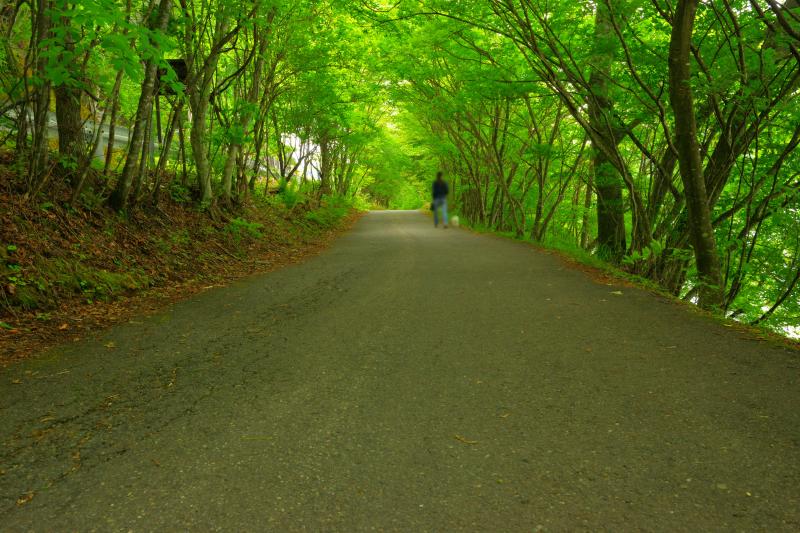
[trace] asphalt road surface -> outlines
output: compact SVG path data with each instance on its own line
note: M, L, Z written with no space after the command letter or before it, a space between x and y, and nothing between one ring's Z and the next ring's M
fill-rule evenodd
M6 369L0 375L0 530L7 531L512 531L800 531L800 356L753 339L665 299L640 290L596 282L556 258L527 245L456 229L433 229L430 218L415 212L372 212L323 254L299 265L205 292L186 302Z

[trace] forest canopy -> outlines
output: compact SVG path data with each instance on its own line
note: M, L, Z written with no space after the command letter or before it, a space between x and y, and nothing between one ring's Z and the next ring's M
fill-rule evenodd
M800 315L800 12L797 0L603 0L319 1L243 0L23 0L4 4L0 13L0 134L4 150L13 154L16 193L32 202L53 188L68 189L71 206L123 212L155 205L165 196L209 210L233 210L255 195L304 195L314 200L335 196L386 208L414 209L423 206L433 174L441 168L451 184L451 207L466 224L601 258L672 293L744 322L796 333Z

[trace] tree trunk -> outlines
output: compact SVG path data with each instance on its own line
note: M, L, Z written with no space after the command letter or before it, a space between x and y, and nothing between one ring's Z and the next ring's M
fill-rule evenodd
M76 165L82 160L85 149L81 116L81 89L62 84L54 89L56 108L56 115L58 136L59 154L63 162L67 161Z
M246 95L246 102L254 107L247 107L246 111L240 114L240 124L245 135L250 127L254 113L253 109L258 103L261 92L262 73L265 65L265 56L269 42L270 28L265 29L262 35L256 27L253 44L256 57L253 69L252 82ZM235 141L230 145L223 173L222 188L223 201L227 205L231 204L233 172L242 150L241 142ZM273 7L267 17L267 23L271 25L277 9Z
M78 168L77 178L73 187L73 191L70 202L71 206L75 206L81 194L91 167L91 163L95 153L100 145L106 116L108 113L108 107L104 108L100 119L96 122L92 139L89 147L85 155Z
M59 154L62 159L62 163L67 162L67 168L74 170L84 157L85 147L81 115L81 98L82 90L78 85L81 80L75 78L59 85L54 88L58 137ZM61 22L63 29L63 50L74 57L75 45L70 29L70 18L61 16ZM61 56L61 61L72 65L72 63ZM70 179L74 184L74 172L70 172Z
M192 125L190 133L190 142L195 163L198 181L201 193L200 201L202 206L208 207L213 202L213 194L207 138L207 118L212 88L213 79L222 51L222 42L229 38L227 34L229 22L224 13L219 12L209 55L202 62L198 69L197 58L190 62L190 69L189 78L192 82L187 84L187 88L192 115ZM189 35L190 41L195 36ZM200 53L198 48L194 53Z
M621 176L608 157L600 148L595 146L592 151L595 189L597 196L598 243L602 254L616 264L620 261L626 249L626 233L624 217L623 183ZM589 108L589 122L591 127L607 146L614 147L616 143L612 119L613 103L609 96L608 77L612 67L616 42L607 2L599 1L596 8L592 68L589 82L591 89Z
M192 109L192 121L190 133L190 144L192 148L192 153L195 163L199 187L201 194L200 203L205 206L211 203L213 196L210 171L210 163L208 158L206 138L206 118L209 101L210 91L210 85L207 90L202 91L198 94L190 97L190 102Z
M149 59L145 66L145 73L136 114L133 131L130 135L129 148L123 172L118 181L116 187L109 200L111 207L118 211L126 207L133 179L140 168L140 155L144 142L150 142L145 137L147 123L152 112L152 106L157 74L157 62L153 59ZM165 31L169 21L171 9L171 0L160 0L155 30ZM155 42L150 45L156 46Z
M111 115L109 123L108 136L108 141L106 149L103 173L106 176L108 176L113 156L113 152L115 141L115 134L118 111L119 111L119 95L122 81L123 71L119 70L116 76L115 83L112 93L111 100Z
M184 188L188 186L188 176L186 152L186 147L183 116L181 114L178 118L179 145L181 164L181 184Z
M582 214L581 219L581 223L580 244L581 248L585 250L589 248L589 225L592 193L593 183L593 175L588 174Z
M144 182L147 177L149 167L152 148L153 127L153 110L151 105L149 114L145 126L145 132L144 137L138 170L134 175L133 184L133 205L137 205L140 200Z
M45 57L44 41L49 37L51 31L50 8L50 0L36 0L35 21L35 29L31 41L31 47L35 52L34 64L38 75L42 81L41 85L35 87L33 93L33 115L32 140L27 188L28 195L34 196L43 187L46 180L46 173L48 150L48 115L51 85L46 74L47 59Z
M330 176L333 166L331 150L331 142L326 133L321 138L319 142L320 156L320 182L319 197L330 194L331 192Z
M233 173L236 161L240 147L239 143L235 142L229 145L223 170L222 183L222 200L225 206L230 207L232 203L232 195Z
M157 206L159 199L159 194L169 155L175 132L180 122L183 109L183 101L177 101L173 109L169 118L167 130L164 136L159 156L159 160L154 172L155 176L155 181L150 193L152 204Z
M123 70L119 70L116 75L115 82L111 97L111 116L109 121L108 140L105 156L103 172L104 176L108 177L113 157L113 152L115 140L115 132L120 103L120 90L124 72ZM126 5L126 22L130 22L132 4L132 0L127 0ZM123 35L129 35L127 26L123 31Z
M698 0L678 0L675 12L669 50L669 93L675 121L675 132L681 178L683 182L688 214L689 230L700 280L699 305L704 308L719 307L722 302L720 265L712 223L702 166L690 80L690 51L693 27Z

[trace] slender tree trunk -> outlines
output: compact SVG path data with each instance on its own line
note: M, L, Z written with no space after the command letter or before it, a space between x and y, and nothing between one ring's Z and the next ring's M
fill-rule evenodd
M263 132L254 136L255 145L254 150L254 155L252 167L252 174L248 182L248 186L250 193L254 193L257 179L259 174L261 163L261 152L263 141ZM256 128L257 133L261 128Z
M145 73L136 114L133 131L130 135L129 148L123 172L118 181L116 187L109 200L111 207L119 211L126 207L132 183L136 172L140 171L140 155L144 142L150 142L145 137L147 123L152 112L152 107L157 74L157 64L155 59L149 59L145 67ZM166 30L169 21L171 10L171 0L160 0L157 17L154 29L162 32ZM155 47L155 43L150 43Z
M113 153L115 141L116 125L119 108L119 96L123 74L123 70L119 70L116 76L115 83L111 97L111 116L109 121L108 138L106 149L103 173L106 176L108 176L113 157Z
M133 192L132 196L134 205L138 204L140 200L144 182L147 177L150 163L151 149L153 133L153 110L151 105L150 113L145 124L145 132L144 137L138 170L134 175L133 186Z
M192 123L190 133L190 144L192 147L192 154L194 159L201 196L200 200L202 205L206 206L211 203L213 196L211 181L210 164L208 157L206 138L206 120L208 105L208 98L210 94L210 88L190 98L192 106Z
M537 169L537 196L534 217L531 232L531 239L538 242L541 238L540 225L543 214L544 206L544 177L542 174L542 169Z
M178 119L179 146L181 163L181 185L186 188L188 184L188 176L186 150L184 123L183 116L181 115Z
M187 87L189 94L189 101L192 112L192 125L190 133L190 142L195 163L198 181L201 193L200 201L202 206L209 206L213 200L213 192L211 180L211 166L209 158L207 138L207 118L214 76L222 51L221 45L223 40L227 38L229 20L225 16L225 12L220 12L217 19L211 51L197 68L197 59L191 62L190 69L194 70L189 77L192 81ZM195 37L190 34L189 41ZM200 53L198 48L194 53Z
M323 134L319 142L320 152L320 180L319 197L330 194L331 192L331 173L333 166L333 159L331 151L331 143L327 134Z
M36 0L35 21L34 30L32 30L31 48L35 50L33 61L38 75L43 82L34 88L33 95L33 116L32 139L27 189L29 195L34 196L43 187L47 177L46 170L48 159L48 116L51 85L46 74L45 42L51 31L51 21L49 13L51 4L50 0Z
M699 305L704 308L719 307L722 303L722 295L720 265L713 228L703 172L690 81L690 64L691 40L698 0L678 0L675 12L669 50L669 93L675 119L675 132L681 178L683 182L688 214L689 230L700 280Z
M588 179L586 186L581 221L580 245L583 250L588 249L589 245L589 225L590 217L589 215L591 207L593 180L593 175L589 174L587 179Z
M90 147L86 152L79 166L78 172L70 202L71 205L75 206L81 194L91 167L91 162L100 144L108 108L106 106L99 120L95 125L94 132Z
M252 82L246 95L246 102L254 106L258 103L261 93L262 75L265 65L265 56L269 42L270 28L265 29L262 35L256 27L253 44L256 57L253 68ZM229 148L223 174L223 200L229 206L231 202L232 177L236 162L242 150L241 142L233 142ZM243 133L248 132L254 113L249 106L247 110L240 115L240 123ZM271 25L277 10L272 8L267 17L267 22Z
M183 107L183 101L177 101L168 122L167 130L164 136L158 163L155 169L155 180L150 194L153 205L158 205L159 194L164 175L166 171L166 164L169 159L169 153L170 153L175 131L180 121Z
M235 142L229 145L223 170L222 183L222 199L224 204L229 207L232 202L232 192L233 174L237 157L240 147L241 146Z
M6 74L17 78L24 91L24 97L12 104L11 108L15 109L16 115L14 122L15 140L15 161L26 161L28 157L29 105L30 107L29 77L24 74L29 71L31 54L30 39L28 50L23 60L19 62L17 57L14 53L11 45L11 41L14 30L14 24L22 7L21 2L14 5L6 3L0 11L0 30L2 34L2 42L0 46L3 52L2 68ZM27 4L31 12L31 21L30 38L36 36L35 17L36 3L32 1ZM18 173L23 177L22 170L24 166L18 165Z
M119 99L121 84L123 77L123 70L119 70L116 75L115 82L111 97L111 116L109 120L108 141L106 148L105 158L103 171L103 175L108 177L113 157L113 153L115 141L115 133L118 113L120 104ZM132 0L127 0L126 5L126 22L130 22L132 4ZM123 31L123 35L129 35L127 26Z
M248 198L249 192L247 174L247 166L245 154L243 150L239 150L236 163L237 171L236 194L240 201L244 201Z

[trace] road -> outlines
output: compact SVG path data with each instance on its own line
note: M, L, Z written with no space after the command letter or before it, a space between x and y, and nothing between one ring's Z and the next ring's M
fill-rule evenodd
M123 126L118 124L115 127L115 149L120 150L124 150L129 140L129 129ZM108 124L104 124L98 145L94 153L94 157L102 160L109 142L109 129ZM55 112L48 112L47 117L47 136L52 139L58 139L58 128L56 114ZM91 144L96 126L95 122L91 120L86 120L84 124L84 133L87 144ZM7 116L8 120L16 120L17 114L14 110L10 110ZM151 153L155 153L155 147L158 144L154 141L151 147ZM29 115L32 128L33 115L31 110ZM1 124L0 129L4 129Z
M634 288L607 285L526 244L456 229L434 229L428 217L414 212L372 212L322 254L302 264L207 291L190 300L7 369L0 374L0 522L2 531L566 531L799 531L800 527L800 361L796 353L760 342L664 298Z

